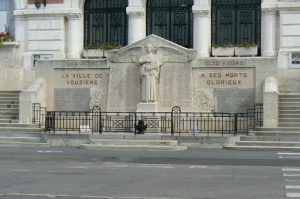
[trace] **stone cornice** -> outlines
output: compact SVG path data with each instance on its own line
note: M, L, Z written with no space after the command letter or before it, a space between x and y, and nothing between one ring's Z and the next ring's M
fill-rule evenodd
M74 9L56 8L48 8L46 9L32 9L16 10L14 11L14 15L17 16L23 16L36 15L40 15L57 16L64 16L75 15L81 17L81 11L78 9Z
M271 14L277 11L277 2L264 2L261 4L261 8L262 14Z
M19 42L13 41L11 42L3 42L2 44L3 46L12 47L16 48L19 47L20 43L19 45Z
M70 13L67 15L69 19L71 19L75 20L80 19L82 15L79 13Z
M295 11L295 10L299 11L300 9L300 2L280 2L277 4L278 10L283 11Z
M126 11L129 16L133 16L144 17L145 15L145 10L143 8L139 7L128 7L127 6Z
M212 13L211 12L208 5L204 5L200 6L194 6L193 5L192 10L195 15L204 16L208 16Z

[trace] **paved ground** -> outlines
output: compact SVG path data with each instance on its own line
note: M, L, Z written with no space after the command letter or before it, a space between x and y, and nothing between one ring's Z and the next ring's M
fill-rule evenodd
M299 154L295 153L242 151L234 151L218 149L197 149L172 152L122 151L96 151L68 148L51 148L47 149L29 148L0 148L0 199L39 199L52 198L73 199L94 198L118 198L127 199L148 198L167 198L220 199L276 199L300 197L300 167Z

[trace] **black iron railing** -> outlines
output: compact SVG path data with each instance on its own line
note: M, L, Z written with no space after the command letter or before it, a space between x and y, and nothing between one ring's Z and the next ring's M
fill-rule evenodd
M201 133L205 133L208 135L212 133L227 134L235 134L242 133L247 134L250 130L254 130L258 126L262 126L262 116L263 112L262 108L262 104L256 104L253 109L249 109L247 113L209 113L187 112L181 112L180 107L173 107L171 112L101 112L100 107L95 107L89 112L63 112L51 111L47 112L45 119L45 130L49 132L63 131L67 132L71 131L99 133L108 132L129 132L136 133L136 126L139 120L143 120L146 125L147 123L147 133L153 133L157 132L169 134L177 134L190 133L194 134Z
M46 107L41 107L41 104L39 103L33 103L32 106L32 123L34 124L38 124L40 128L41 127L45 127L46 115Z

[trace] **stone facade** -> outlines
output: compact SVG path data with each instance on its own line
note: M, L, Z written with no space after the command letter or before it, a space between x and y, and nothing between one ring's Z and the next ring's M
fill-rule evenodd
M0 47L0 68L5 72L0 75L0 90L26 90L37 78L45 78L47 87L46 104L48 110L53 110L61 103L54 96L65 97L59 94L60 89L65 89L69 96L80 96L80 89L87 89L81 97L89 98L85 103L85 107L99 105L103 110L114 111L134 111L143 106L140 99L141 93L140 71L136 59L142 55L147 44L152 44L157 50L157 55L161 61L157 83L155 105L145 105L146 110L169 111L173 105L180 105L184 111L202 111L206 112L220 110L238 111L241 109L230 109L230 105L224 106L228 102L217 100L225 96L224 92L230 93L233 98L242 98L249 95L253 100L246 103L247 107L251 103L264 103L264 83L266 78L271 76L277 79L278 92L300 93L299 74L298 68L289 68L290 53L300 51L300 1L261 0L261 36L260 57L231 57L225 58L211 57L211 0L195 0L192 8L193 16L193 49L188 49L153 35L146 37L146 0L129 0L126 10L128 18L128 46L107 52L107 59L86 59L82 57L84 34L84 0L48 0L47 5L37 9L32 0L15 0L14 10L15 32L15 39L17 43L12 45L8 44ZM37 61L33 60L34 55L44 55L54 60ZM244 101L234 101L242 107Z

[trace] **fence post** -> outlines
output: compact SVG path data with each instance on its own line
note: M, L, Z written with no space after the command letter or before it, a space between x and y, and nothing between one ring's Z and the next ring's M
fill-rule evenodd
M234 115L234 135L236 135L238 130L238 115L236 112Z
M137 134L136 130L137 120L137 114L138 113L134 112L134 118L135 116L134 125L134 134L136 135Z
M178 106L174 106L173 108L172 106L171 117L171 135L175 135L174 134L175 129L174 131L174 125L177 125L177 127L180 131L180 123L178 125L178 122L178 120L175 124L174 119L175 121L174 113L178 114L177 115L181 113L181 108ZM179 123L180 121L179 119Z

